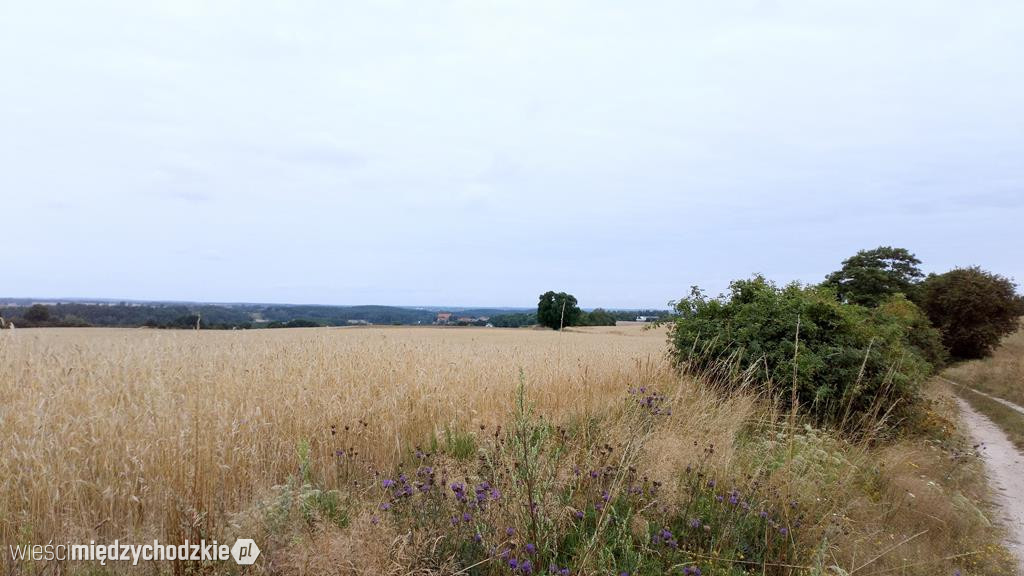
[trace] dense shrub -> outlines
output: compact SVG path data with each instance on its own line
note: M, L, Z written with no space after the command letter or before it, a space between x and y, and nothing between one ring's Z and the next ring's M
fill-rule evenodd
M910 341L911 332L922 329L923 319L912 303L900 298L876 309L838 302L832 290L793 283L781 288L759 276L731 283L729 296L709 299L696 287L689 296L676 304L678 318L670 327L671 350L677 364L688 370L706 374L720 382L735 384L759 383L788 406L795 373L798 404L819 422L851 427L881 418L892 408L900 416L915 402L919 383L935 369L925 356L941 362L941 352L935 350L934 334ZM799 353L795 349L799 321Z
M931 325L930 321L923 311L916 305L908 300L901 294L897 294L881 303L876 313L877 319L882 322L894 320L906 327L906 339L912 350L926 360L936 370L944 366L948 360L948 351L943 343L940 331Z
M590 312L581 314L578 325L585 326L616 326L616 317L602 308L596 308Z
M940 275L930 275L923 284L921 303L922 307L934 326L940 330L943 341L953 357L960 358L980 358L990 355L1002 337L1016 330L1018 324L1019 306L1013 282L1003 276L985 271L977 267L955 269Z

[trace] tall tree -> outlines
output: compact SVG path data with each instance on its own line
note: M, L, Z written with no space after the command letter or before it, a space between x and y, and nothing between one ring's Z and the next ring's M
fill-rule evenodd
M919 267L920 262L908 249L883 246L870 250L861 250L855 255L843 261L841 269L830 274L826 278L823 285L834 289L841 301L872 307L876 307L893 294L901 293L913 300L917 299L916 288L923 275Z
M566 326L577 324L582 312L578 306L577 300L573 295L562 292L549 291L539 296L537 315L537 322L541 325L557 330Z
M954 358L981 358L989 355L999 343L1002 337L1016 330L1019 324L1018 298L1013 282L1003 276L985 271L977 267L955 269L940 275L930 275L923 284L921 301L922 307L934 326L940 330L944 343Z

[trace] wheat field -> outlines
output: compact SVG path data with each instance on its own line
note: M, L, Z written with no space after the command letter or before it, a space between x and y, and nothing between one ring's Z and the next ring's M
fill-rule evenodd
M445 536L443 513L415 536L401 518L380 519L380 481L414 469L420 448L432 452L447 438L470 438L469 450L441 449L431 463L451 476L472 475L477 455L502 453L498 430L511 428L520 384L538 413L568 436L551 438L567 460L549 478L559 486L572 486L572 473L616 463L620 474L662 480L662 505L647 522L661 522L683 514L679 507L707 489L685 481L693 465L722 482L721 489L739 488L798 532L790 550L802 566L762 565L768 574L794 574L834 565L850 570L881 547L899 544L901 552L870 560L878 573L931 574L971 565L973 574L998 573L1006 563L991 526L977 510L986 496L976 464L916 439L872 449L803 426L795 436L771 403L744 390L725 392L676 373L667 363L665 331L631 325L565 330L392 327L211 331L172 331L137 329L29 329L0 333L0 532L0 543L192 541L256 536L265 550L254 574L440 574L455 571L449 556L431 556L432 568L422 564ZM314 517L294 517L297 503L321 490L337 493L345 508L345 522L331 523L334 500L320 500ZM637 390L657 391L656 405L673 411L636 418ZM701 561L722 570L746 561L727 545ZM179 564L147 567L146 573L220 573L224 566L186 568ZM128 567L55 567L57 573L137 573ZM735 542L746 525L730 515L714 535ZM615 556L585 560L575 573L606 573ZM48 573L43 564L11 564L9 573ZM277 524L272 502L287 500L288 522ZM950 422L939 416L935 425L945 439ZM512 457L503 469L515 475L520 459ZM516 498L508 493L503 514L515 509ZM550 517L570 522L557 506ZM517 490L505 475L503 490Z
M629 326L565 331L413 327L223 331L159 331L139 329L93 329L23 330L0 335L0 434L4 439L0 461L0 541L39 541L51 538L174 538L221 533L231 516L296 471L295 450L300 442L309 442L314 470L330 488L340 449L382 469L392 467L416 445L449 429L478 429L499 424L508 414L520 373L541 410L557 418L601 412L621 401L623 389L664 371L664 333Z

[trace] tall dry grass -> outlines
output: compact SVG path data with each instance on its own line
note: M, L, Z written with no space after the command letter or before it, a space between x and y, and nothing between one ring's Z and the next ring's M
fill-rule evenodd
M313 471L330 489L336 481L337 450L359 454L359 461L386 470L414 447L444 430L496 426L507 416L521 371L540 410L556 418L599 414L620 401L623 390L655 377L664 370L662 334L634 328L589 329L566 333L525 330L374 328L254 331L166 331L99 329L19 330L0 339L0 436L4 439L0 461L0 542L103 538L139 541L157 536L168 540L221 532L233 514L296 471L296 445L309 442Z

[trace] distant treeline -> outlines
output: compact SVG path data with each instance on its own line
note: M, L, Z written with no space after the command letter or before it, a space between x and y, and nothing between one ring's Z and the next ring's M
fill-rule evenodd
M195 328L198 320L203 328L247 328L252 326L253 318L250 312L241 308L213 305L156 304L111 304L58 303L54 304L37 304L22 306L9 306L0 308L0 316L20 327L100 326L123 327Z
M613 325L618 321L634 321L641 317L651 320L656 319L666 319L670 316L671 312L667 310L606 310L599 307L589 312L581 311L579 316L573 324L577 326L592 326ZM532 326L538 324L537 312L520 312L519 313L503 314L490 317L489 323L496 327L515 327Z
M203 329L234 329L320 326L343 326L351 324L402 325L433 324L440 309L369 305L357 306L248 304L204 304L147 302L95 303L73 302L33 304L29 301L17 301L14 305L0 306L0 316L20 327L66 327L85 326L194 329L198 326ZM536 312L505 308L477 308L473 309L455 309L461 317L490 317L489 323L498 327L516 327L536 324ZM656 316L666 311L599 311L615 319L632 320L639 316ZM594 319L607 319L599 314Z

